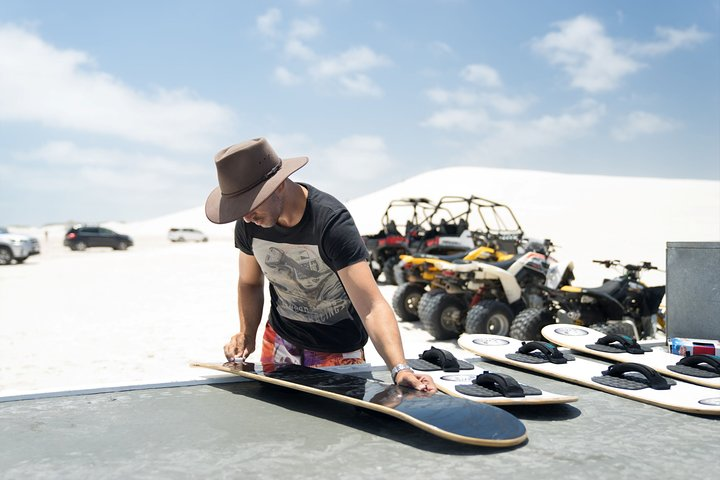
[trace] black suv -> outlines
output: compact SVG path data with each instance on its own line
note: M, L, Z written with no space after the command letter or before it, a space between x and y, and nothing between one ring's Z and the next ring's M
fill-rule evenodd
M74 226L66 233L63 244L73 250L81 251L91 247L110 247L116 250L124 250L133 245L133 241L129 236L120 234L106 228L95 226Z

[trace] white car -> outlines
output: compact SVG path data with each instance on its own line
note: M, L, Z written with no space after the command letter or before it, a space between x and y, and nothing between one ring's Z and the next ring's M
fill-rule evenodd
M0 227L0 265L9 265L14 261L19 264L24 262L33 253L34 245L33 247L32 237L25 235L11 233L4 227ZM39 246L38 251L39 254Z
M208 237L203 233L197 229L187 228L171 228L168 233L168 239L173 242L183 242L187 241L206 242L208 241Z

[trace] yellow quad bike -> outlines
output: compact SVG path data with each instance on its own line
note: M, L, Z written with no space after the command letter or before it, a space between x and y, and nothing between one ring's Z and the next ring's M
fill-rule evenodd
M473 261L449 265L435 276L427 293L421 297L418 307L418 316L424 329L438 340L456 338L462 333L508 335L515 315L525 308L542 304L544 289L570 283L573 278L573 262L558 262L550 253L552 243L547 239L544 243L528 241L523 253L504 262L488 263Z
M395 291L392 300L392 306L399 319L403 321L419 321L418 306L423 295L429 291L431 285L439 273L445 270L456 262L505 262L518 256L513 253L504 252L488 246L480 246L464 254L460 254L434 257L430 256L423 256L401 255L398 265L402 272L404 282L399 285Z
M437 273L450 263L459 261L500 262L513 258L521 244L524 233L512 210L507 205L472 195L468 197L454 196L445 196L440 199L434 212L423 223L425 230L421 236L411 243L411 253L401 256L394 269L395 283L399 285L395 292L392 302L394 311L400 320L409 321L418 321L418 306L420 299Z
M523 236L523 231L512 211L507 205L472 195L468 197L448 195L441 197L434 210L408 236L408 250L402 253L415 257L432 258L440 257L450 260L458 259L470 254L479 247L488 247L493 250L499 250L505 253L515 253ZM406 272L398 262L394 265L392 278L386 278L387 283L401 285L407 281ZM485 254L481 252L475 255Z

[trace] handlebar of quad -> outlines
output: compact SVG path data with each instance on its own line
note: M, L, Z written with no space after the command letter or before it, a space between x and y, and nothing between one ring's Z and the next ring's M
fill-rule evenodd
M649 271L652 270L658 270L658 267L654 266L649 262L643 262L639 265L627 264L623 265L619 260L593 260L593 263L597 263L602 265L608 268L615 266L621 266L629 272L639 272L645 270Z

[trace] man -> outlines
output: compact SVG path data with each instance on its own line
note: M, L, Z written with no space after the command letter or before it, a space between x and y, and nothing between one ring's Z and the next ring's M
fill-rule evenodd
M227 361L242 361L254 351L264 303L264 277L270 281L270 313L263 336L261 363L293 363L317 367L361 363L365 362L363 348L369 338L389 368L395 383L432 393L437 390L430 376L415 373L406 364L399 331L393 312L379 290L367 262L367 250L348 210L335 198L309 185L292 181L287 177L307 163L308 157L280 159L265 138L258 138L234 145L218 152L214 158L220 185L208 196L205 211L209 220L215 223L235 222L235 245L240 250L238 292L239 330L225 347Z

